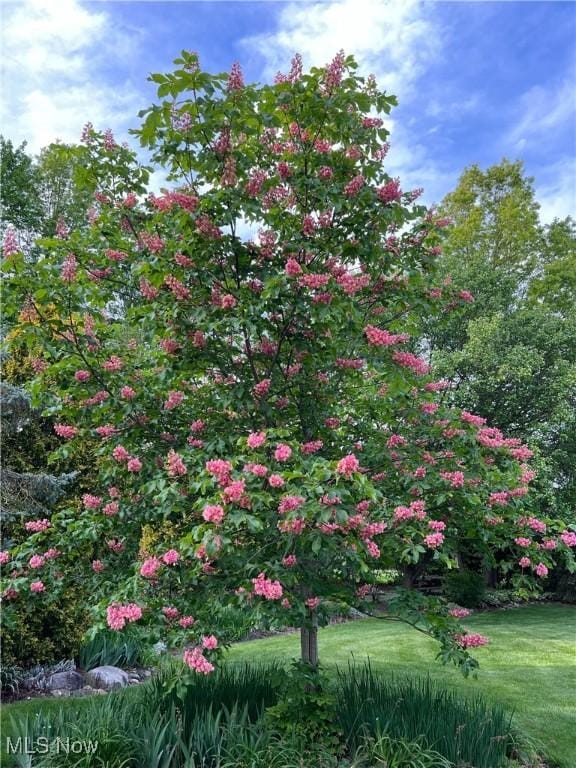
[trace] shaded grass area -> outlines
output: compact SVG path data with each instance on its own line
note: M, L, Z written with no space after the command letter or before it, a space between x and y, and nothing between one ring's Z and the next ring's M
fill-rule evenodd
M360 662L369 657L374 669L396 674L429 674L431 678L467 694L481 694L515 712L515 724L551 758L564 768L576 768L576 606L547 604L476 614L466 619L465 625L469 630L487 635L491 640L490 645L477 649L475 654L481 664L478 679L465 680L457 670L442 666L433 660L438 646L433 641L407 626L386 620L368 619L327 627L320 631L319 645L321 662L326 666L335 665L346 667L352 655ZM227 653L230 659L268 661L279 658L297 657L299 650L299 637L295 634L237 644Z

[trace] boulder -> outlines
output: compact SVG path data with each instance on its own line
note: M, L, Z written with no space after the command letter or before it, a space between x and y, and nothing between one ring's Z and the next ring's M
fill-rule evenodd
M127 673L123 670L117 667L109 665L104 665L90 670L86 675L87 684L94 688L108 690L126 687L129 683L129 679Z
M84 684L84 681L82 677L78 672L72 671L66 671L64 672L57 672L49 676L46 686L50 691L61 690L76 690L82 688Z

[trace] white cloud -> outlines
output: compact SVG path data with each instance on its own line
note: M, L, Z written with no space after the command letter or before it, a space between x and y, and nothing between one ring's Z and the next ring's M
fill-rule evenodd
M109 66L137 53L140 37L132 30L118 28L102 5L95 11L94 5L84 6L76 0L25 0L21 3L4 5L1 39L3 55L2 64L3 98L0 120L2 133L16 143L26 140L31 151L35 152L55 139L78 142L82 126L89 120L98 128L109 127L122 133L133 121L139 106L136 89L128 82L109 84L101 74L103 65Z
M415 0L339 0L329 3L293 3L282 8L278 17L278 27L275 32L251 37L243 40L246 51L257 50L265 56L267 77L288 69L291 56L296 52L302 53L306 66L321 66L329 62L340 49L353 53L366 73L374 72L381 86L402 98L439 49L438 36L434 32L429 6Z
M568 216L576 217L576 159L572 157L566 157L547 169L549 180L542 183L536 182L536 198L540 204L540 217L543 222L549 223L555 218L564 218Z
M576 102L574 98L574 87L573 76L562 81L556 89L543 87L539 85L532 87L521 96L517 108L520 116L506 136L506 142L516 150L520 151L525 149L533 143L540 142L544 136L549 142L556 131L561 131L570 126L574 127L576 116Z

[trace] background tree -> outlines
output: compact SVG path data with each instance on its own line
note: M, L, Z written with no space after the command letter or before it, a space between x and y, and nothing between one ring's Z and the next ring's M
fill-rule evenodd
M298 56L273 86L247 86L237 64L228 76L201 72L196 54L183 53L173 74L153 75L161 102L147 110L139 137L180 186L145 198L148 174L109 132L84 131L86 159L98 182L97 207L86 226L42 243L44 257L33 266L12 248L6 255L12 313L19 313L19 332L32 341L42 340L47 366L30 389L64 442L59 455L72 453L78 438L99 436L99 473L81 505L58 512L7 558L14 561L9 595L55 600L68 572L85 579L96 624L118 630L135 621L153 637L169 635L178 643L196 643L183 658L196 672L209 673L219 640L208 633L212 602L255 605L301 629L302 661L317 666L317 628L334 610L363 603L375 570L390 563L416 563L424 554L451 568L463 537L484 554L505 549L523 568L516 578L525 585L547 574L554 548L569 560L576 536L522 511L532 474L526 462L532 451L467 411L444 407L437 397L443 388L417 353L421 316L448 311L467 300L467 295L435 282L440 222L385 172L386 132L378 115L389 111L395 100L356 74L355 61L340 54L326 67L304 74ZM475 664L466 649L486 639L466 636L444 602L402 591L389 605L390 616L407 621L441 641L441 655L468 670ZM158 535L146 545L142 534L151 525ZM53 559L40 552L50 541L58 552ZM239 229L249 223L255 238L244 240Z
M570 515L574 505L576 453L573 438L576 413L576 305L573 280L576 234L571 218L542 227L531 179L524 176L522 164L505 161L484 171L475 166L465 170L455 191L446 196L439 213L452 219L439 263L440 272L457 288L470 291L469 303L459 317L447 314L441 322L427 325L432 361L438 373L454 383L449 399L457 405L466 405L508 433L526 441L537 450L541 460L540 503L550 511Z

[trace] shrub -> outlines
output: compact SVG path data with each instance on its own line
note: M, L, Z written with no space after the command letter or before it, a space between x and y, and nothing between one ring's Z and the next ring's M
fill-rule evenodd
M489 705L479 698L461 700L456 693L438 687L427 678L418 678L402 680L376 675L368 664L360 667L350 666L347 671L338 673L337 717L350 748L362 747L362 739L371 738L379 740L383 735L392 739L417 740L423 749L434 750L446 759L458 765L472 765L476 768L497 768L504 765L508 753L512 750L511 719L500 707Z
M459 571L452 571L445 577L444 586L444 592L446 597L459 605L469 608L475 608L480 606L486 590L484 580L482 575L473 571L465 570Z

